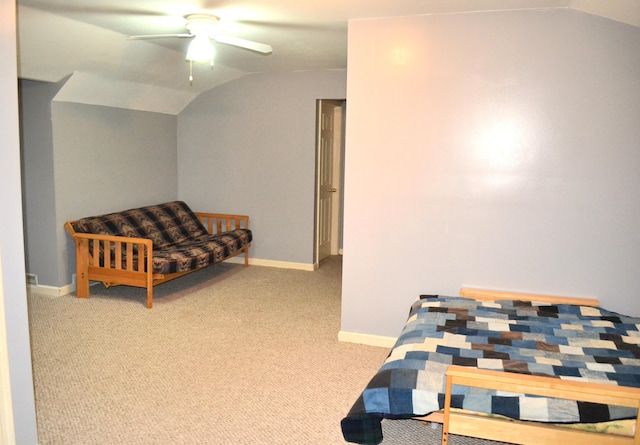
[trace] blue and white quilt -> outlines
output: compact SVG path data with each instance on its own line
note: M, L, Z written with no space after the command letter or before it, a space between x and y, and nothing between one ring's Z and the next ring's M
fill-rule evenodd
M422 416L444 408L445 371L450 364L477 368L633 387L640 387L640 319L622 315L597 307L550 304L508 300L500 301L480 301L458 297L423 295L412 305L407 323L386 361L369 383L341 424L345 441L363 444L379 444L382 440L381 420ZM473 388L453 386L452 407L483 413L503 415L515 419L557 423L588 423L633 418L638 414L634 409L530 396Z

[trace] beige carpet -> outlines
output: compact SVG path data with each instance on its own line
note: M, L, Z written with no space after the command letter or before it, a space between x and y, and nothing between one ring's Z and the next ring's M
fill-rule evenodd
M121 286L106 290L101 284L91 287L91 299L77 299L72 295L56 298L29 294L35 391L40 445L110 444L344 444L339 423L386 356L389 350L336 341L340 325L341 257L331 257L316 273L223 263L155 288L154 309L145 309L145 290ZM385 444L439 444L439 431L413 421L384 421ZM453 445L490 444L454 436L449 442Z

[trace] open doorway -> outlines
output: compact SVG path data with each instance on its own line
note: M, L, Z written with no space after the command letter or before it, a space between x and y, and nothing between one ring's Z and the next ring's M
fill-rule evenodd
M314 267L318 268L322 260L332 255L339 255L342 251L342 238L343 182L344 138L346 100L322 99L317 101L316 126L316 182L315 211L316 215L314 257Z

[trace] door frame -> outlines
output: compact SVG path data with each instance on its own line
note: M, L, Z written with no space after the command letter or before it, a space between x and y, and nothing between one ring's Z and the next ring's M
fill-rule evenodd
M9 371L9 363L5 312L2 259L0 254L0 444L8 445L15 444L15 431L12 404L12 396Z
M338 189L333 198L332 210L331 255L342 254L341 244L343 213L343 204L344 192L343 187L345 139L346 115L346 99L317 99L316 104L316 142L315 146L316 154L315 183L315 203L314 207L315 213L314 236L314 270L319 267L320 219L320 171L320 130L321 108L323 103L329 103L334 105L334 125L335 131L333 141L333 186Z

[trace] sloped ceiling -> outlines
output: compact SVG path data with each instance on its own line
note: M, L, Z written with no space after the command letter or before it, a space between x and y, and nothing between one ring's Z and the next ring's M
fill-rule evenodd
M347 24L349 20L380 17L501 10L552 8L571 8L640 27L640 0L470 0L325 0L321 1L273 0L266 2L258 0L193 0L180 2L161 0L18 0L19 76L26 79L54 82L70 77L56 99L176 114L202 92L250 73L307 70L345 69L347 60ZM216 65L212 68L193 64L193 84L188 81L189 67L184 58L189 39L126 40L126 36L144 34L186 33L184 15L196 12L207 12L219 16L222 33L269 44L275 49L271 55L263 55L222 44L217 44Z

